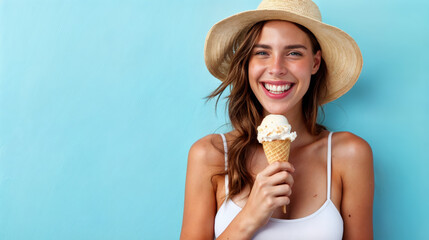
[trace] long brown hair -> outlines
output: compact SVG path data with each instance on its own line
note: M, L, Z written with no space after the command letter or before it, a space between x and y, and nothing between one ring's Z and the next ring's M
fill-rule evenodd
M228 150L228 169L223 174L228 174L229 186L229 198L241 192L247 184L253 186L253 177L249 172L246 163L252 153L249 149L257 144L257 126L261 123L263 116L263 108L252 91L248 79L248 66L251 53L266 21L262 21L257 23L247 30L242 32L235 40L233 44L233 51L225 57L231 60L229 71L226 78L207 98L211 99L217 96L216 105L224 91L229 87L230 93L227 97L228 113L232 126L238 133L230 143ZM312 76L309 88L303 99L302 109L306 126L311 134L318 134L325 128L321 125L317 124L317 119L318 109L326 93L326 66L323 59L318 72ZM311 41L314 55L321 48L315 36L306 28L300 25L295 24L308 35Z

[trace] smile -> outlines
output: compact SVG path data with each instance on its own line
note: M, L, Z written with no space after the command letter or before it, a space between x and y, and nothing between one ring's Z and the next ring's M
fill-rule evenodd
M290 89L292 84L288 84L276 85L267 83L263 83L264 88L268 91L273 94L281 94Z

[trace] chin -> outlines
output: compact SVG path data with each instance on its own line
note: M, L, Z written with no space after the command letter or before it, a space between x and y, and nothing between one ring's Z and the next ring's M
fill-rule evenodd
M272 114L276 114L283 115L292 114L292 112L301 111L302 111L302 102L295 103L287 102L282 104L280 103L271 103L262 104L265 113Z
M282 108L264 107L264 111L269 114L274 114L285 115L288 111L288 109Z

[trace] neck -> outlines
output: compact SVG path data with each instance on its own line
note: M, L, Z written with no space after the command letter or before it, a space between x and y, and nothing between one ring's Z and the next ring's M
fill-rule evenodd
M292 127L292 131L295 131L297 134L297 138L292 143L292 147L295 146L300 146L306 143L311 135L306 126L303 115L302 110L298 111L291 112L285 115L288 119L289 123Z
M307 144L310 142L314 141L314 136L309 131L305 123L304 116L302 109L302 105L301 104L297 104L296 106L285 114L284 114L288 120L289 123L292 127L292 131L294 131L297 133L297 137L291 144L291 148L294 148L302 146Z

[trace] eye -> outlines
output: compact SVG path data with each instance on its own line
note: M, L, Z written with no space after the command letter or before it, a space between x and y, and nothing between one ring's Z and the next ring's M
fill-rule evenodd
M265 51L255 51L254 55L259 55L264 56L269 54Z
M294 56L302 56L302 53L294 51L292 52L291 52L287 55Z

